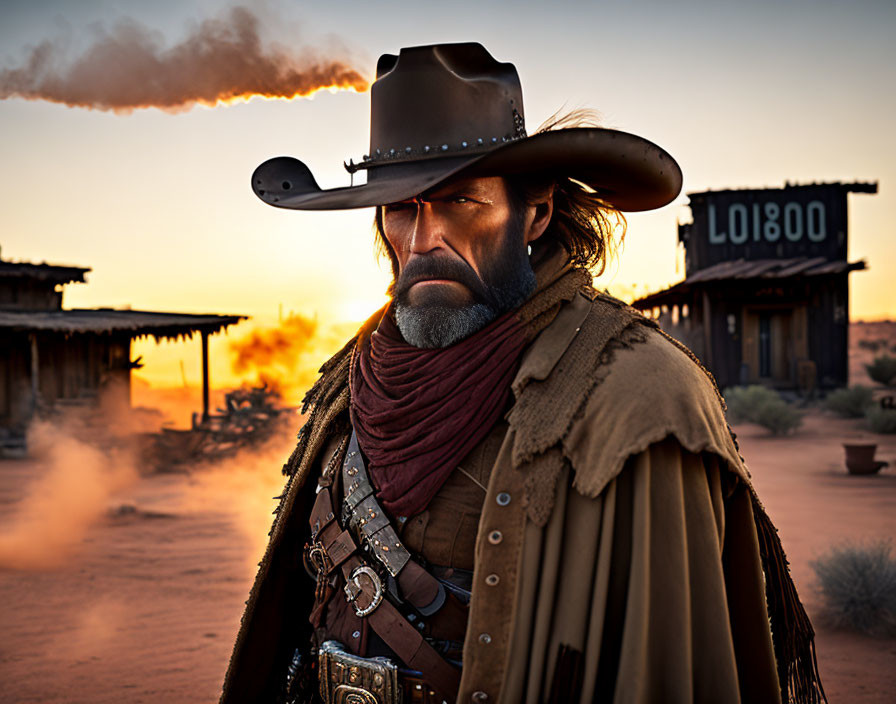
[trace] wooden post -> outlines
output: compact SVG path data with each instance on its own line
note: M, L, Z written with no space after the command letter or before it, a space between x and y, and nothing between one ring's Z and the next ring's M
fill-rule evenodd
M713 338L712 331L712 322L710 302L710 295L705 289L702 296L703 308L704 340L705 347L703 357L701 361L712 371L713 352L712 347Z
M31 411L32 417L36 414L38 406L39 396L39 363L37 337L35 333L29 334L30 346L31 378Z
M208 422L209 418L209 371L208 348L208 339L209 333L203 330L201 333L202 359L203 402L203 410L202 419L203 423Z

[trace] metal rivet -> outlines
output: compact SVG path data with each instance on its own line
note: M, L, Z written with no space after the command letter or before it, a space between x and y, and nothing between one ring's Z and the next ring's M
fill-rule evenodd
M500 543L503 539L503 535L500 531L496 530L489 533L488 537L489 543L496 545Z
M430 147L429 145L425 145L423 148L424 152L428 152L430 151Z
M409 622L413 622L416 618L417 617L413 614L408 614L407 619Z
M462 148L466 148L468 145L469 144L465 141L464 140L461 144Z
M490 644L492 639L489 633L483 633L479 635L479 641L484 644Z
M477 143L478 145L482 145L484 142L482 138L477 138Z
M417 624L417 628L422 631L425 627L425 625L422 621Z
M446 151L448 150L448 146L447 144L443 144L441 147L442 151Z
M352 638L356 639L360 637L361 634L359 630L355 630L352 634Z
M381 154L381 150L380 149L376 149L375 151L376 155L380 155Z
M474 703L478 704L482 704L488 701L488 695L484 692L480 691L476 691L471 695L471 699Z
M507 506L511 501L511 495L506 492L502 492L497 495L496 500L499 506Z
M500 579L497 574L491 574L486 577L485 581L487 585L491 586L495 586L499 583Z
M415 687L416 690L422 690L422 685L420 684L416 684Z
M497 141L497 137L492 137L492 140L491 138L492 143L496 143Z
M405 148L405 152L408 153L408 154L412 152L412 147L409 146Z

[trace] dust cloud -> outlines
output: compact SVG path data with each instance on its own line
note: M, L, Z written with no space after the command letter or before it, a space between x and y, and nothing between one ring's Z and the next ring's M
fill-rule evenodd
M110 30L100 27L94 43L72 61L66 61L63 40L47 40L32 48L18 67L0 70L0 99L19 98L50 101L70 106L126 113L135 109L152 107L175 112L188 109L196 104L213 105L259 96L286 99L310 95L322 89L367 90L368 82L346 59L328 55L336 52L307 46L300 50L290 49L265 42L260 35L258 17L248 8L234 7L223 18L205 19L180 43L166 48L160 43L158 33L132 20L122 20Z
M34 474L15 490L0 522L0 568L24 570L50 570L78 559L90 531L98 524L113 519L121 508L138 518L158 513L172 520L188 515L220 513L248 543L246 566L253 571L264 550L276 500L285 483L281 470L296 442L295 435L304 420L295 408L316 377L321 363L342 346L354 330L344 326L319 326L317 319L291 314L275 327L259 327L231 343L232 365L248 384L264 383L281 393L287 411L281 414L267 440L239 448L226 456L190 459L186 456L153 467L146 459L163 426L175 415L179 417L199 408L199 389L155 389L131 386L141 404L136 408L124 408L103 398L91 411L58 413L33 423L28 433L29 463L34 466ZM153 478L160 472L184 475L175 488L167 483L156 486ZM120 402L121 392L109 395ZM213 402L225 393L219 389Z
M107 513L111 496L137 481L138 475L132 450L126 446L101 449L75 437L66 425L39 420L30 427L28 437L29 450L42 473L29 486L10 517L0 528L0 567L18 569L49 569L64 563L74 554L92 525Z

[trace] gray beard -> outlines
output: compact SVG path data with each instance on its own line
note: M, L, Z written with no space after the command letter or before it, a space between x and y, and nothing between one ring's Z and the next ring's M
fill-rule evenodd
M419 348L443 348L454 344L480 330L504 313L515 309L528 299L536 285L536 277L528 262L528 258L523 258L513 272L506 272L502 283L488 289L489 303L478 301L462 307L434 304L415 306L408 305L402 296L396 298L394 306L396 323L406 342Z
M397 325L406 342L418 348L444 348L452 345L486 326L497 317L496 311L481 302L460 308L439 305L417 306L408 306L395 302L395 317Z

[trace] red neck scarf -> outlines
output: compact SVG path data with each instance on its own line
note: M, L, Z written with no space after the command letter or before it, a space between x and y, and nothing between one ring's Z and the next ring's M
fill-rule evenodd
M429 349L417 348L405 342L388 310L375 332L359 344L352 367L351 380L351 419L361 447L370 462L370 472L381 504L394 515L410 516L423 511L457 465L487 434L506 409L513 379L527 338L524 328L513 313L506 314L471 336L447 348Z

